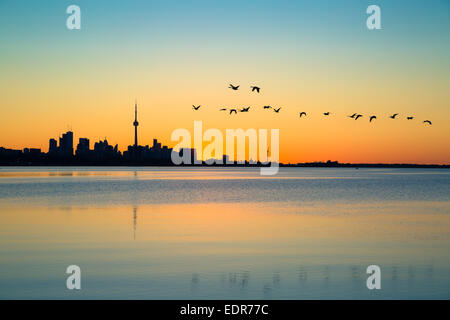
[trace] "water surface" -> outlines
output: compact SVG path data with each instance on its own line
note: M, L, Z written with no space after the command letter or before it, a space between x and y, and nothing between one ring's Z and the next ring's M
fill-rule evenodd
M432 169L380 169L282 168L276 177L261 177L258 169L230 168L12 168L0 168L0 299L29 298L200 299L380 299L450 298L450 170ZM82 270L82 288L79 292L66 290L66 266L78 264ZM368 290L366 286L366 268L373 263L382 268L382 290Z

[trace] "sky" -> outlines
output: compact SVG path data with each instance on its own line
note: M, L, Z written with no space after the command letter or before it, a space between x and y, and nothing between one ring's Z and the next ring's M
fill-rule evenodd
M153 137L172 147L178 143L170 139L174 129L185 128L193 132L194 120L203 120L203 128L234 129L280 129L280 161L290 163L333 160L357 163L450 163L450 0L415 1L390 0L246 1L103 1L50 1L0 0L0 146L17 149L33 147L48 151L48 138L56 138L69 129L74 131L75 147L80 137L90 138L91 143L106 138L122 150L133 143L134 101L139 101L139 143L152 145ZM81 9L81 30L68 30L66 7L76 3ZM381 8L381 30L368 30L366 8L373 3ZM230 115L217 111L223 107L241 107L252 106L249 113ZM261 108L264 104L282 108L279 114ZM250 93L250 85L261 86L261 94ZM346 117L354 113L364 114L363 118L355 121ZM234 92L227 87L231 82L241 89ZM376 115L378 119L369 124L369 115ZM399 119L393 120L388 116L399 112ZM422 123L426 119L433 121L432 127ZM307 112L307 118L298 118L301 111ZM197 111L192 110L192 104L203 106ZM415 120L407 121L405 116L414 116ZM322 112L331 112L328 118Z

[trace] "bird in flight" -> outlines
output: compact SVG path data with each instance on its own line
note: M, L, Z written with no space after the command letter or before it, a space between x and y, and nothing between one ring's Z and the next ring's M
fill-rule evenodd
M255 86L251 86L252 92L255 91L257 91L258 94L260 91L260 87Z
M237 110L235 109L230 109L230 113L228 114L232 114L233 112L237 114Z
M231 88L233 90L238 90L239 88L239 84L238 86L234 86L231 84L230 83L229 88Z
M406 118L408 119L406 120L411 120L415 118L411 116Z
M390 118L395 119L398 114L399 113L396 113L391 116L390 117Z
M364 116L360 114L357 114L355 118L355 120L359 120L357 119Z
M246 108L243 108L239 111L242 112L249 112L250 106Z
M227 109L226 108L222 108L218 111L226 111Z
M281 108L280 106L278 109L274 109L273 108L274 112L279 113L279 112Z
M306 116L307 115L306 112L300 112L299 116L302 117L303 115Z
M194 110L198 110L201 106L202 105L196 106L194 105L192 106Z
M372 120L377 119L377 117L373 115L373 116L370 117L370 122L372 122Z
M265 106L262 108L267 109L273 108L270 106Z
M330 114L330 112L329 112L322 113L326 116L329 116Z
M429 123L427 124L432 125L432 122L430 120L426 120L422 122L425 123Z
M356 118L354 117L358 114L356 113L355 113L352 115L347 117L354 118Z

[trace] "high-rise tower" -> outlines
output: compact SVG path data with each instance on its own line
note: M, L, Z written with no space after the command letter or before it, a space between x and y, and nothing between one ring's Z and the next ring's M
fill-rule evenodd
M64 156L68 156L72 157L73 155L73 132L71 131L69 131L65 133L59 139L59 148L61 152Z
M133 125L135 128L135 140L134 147L137 147L138 145L138 141L137 128L139 124L139 122L137 120L137 100L135 103L135 122L134 120Z

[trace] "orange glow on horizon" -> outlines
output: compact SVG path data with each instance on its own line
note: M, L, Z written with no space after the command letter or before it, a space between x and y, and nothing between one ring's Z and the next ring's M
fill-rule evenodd
M119 150L123 151L134 142L134 105L136 92L146 92L138 97L139 141L140 145L152 145L153 138L157 138L163 145L175 146L176 142L170 140L172 130L185 127L193 135L194 120L203 120L203 132L209 128L217 128L225 135L225 129L280 129L280 161L286 163L336 160L340 162L363 163L407 163L450 164L450 110L448 106L450 91L445 89L445 78L436 77L431 83L398 75L382 83L375 82L362 75L333 82L333 86L325 87L321 81L328 71L321 70L303 76L309 80L306 84L300 75L290 74L288 80L279 74L275 79L270 70L260 77L272 80L258 83L262 88L260 94L250 92L250 86L256 82L247 75L243 75L240 81L229 81L230 75L224 70L220 76L206 77L200 84L181 78L175 90L170 76L164 74L158 78L136 72L122 71L124 78L134 79L126 83L117 80L120 76L110 79L94 75L88 81L86 75L76 74L71 79L51 74L37 84L18 75L10 78L0 77L0 103L2 110L0 121L0 146L16 149L33 147L48 151L48 138L57 138L70 127L74 133L74 149L80 137L90 138L92 148L95 142L106 138L111 145L119 144ZM250 112L233 115L218 110L223 107L242 107L251 106ZM279 113L262 109L265 104L283 108ZM229 82L242 85L237 92L227 88ZM365 115L356 121L347 117L356 112ZM393 120L388 117L393 113L399 113L399 119ZM426 119L433 121L432 127L421 122ZM372 115L377 115L377 119L371 123L367 120ZM308 112L307 117L298 118L301 111ZM203 106L197 111L192 110L193 104ZM415 116L414 120L405 120L410 115ZM327 111L332 114L328 117L322 115ZM283 86L276 79L283 79Z

